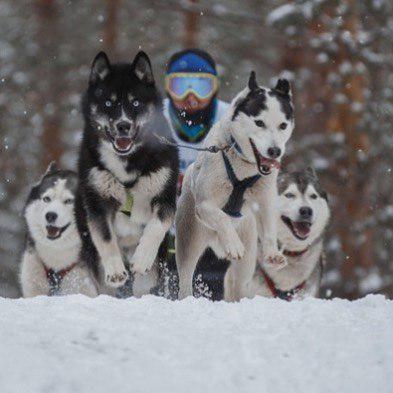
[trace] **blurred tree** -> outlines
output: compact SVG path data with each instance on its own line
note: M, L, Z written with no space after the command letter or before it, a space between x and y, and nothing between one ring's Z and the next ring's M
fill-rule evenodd
M381 52L391 38L380 34L381 29L380 18L384 15L385 23L393 20L392 2L383 1L375 2L370 1L360 2L353 0L339 1L299 1L283 4L270 13L268 21L285 33L287 39L283 41L282 56L278 63L280 71L289 71L296 85L297 129L302 135L302 141L298 141L291 157L296 166L302 165L301 152L306 150L306 157L324 174L323 179L334 199L333 223L330 247L330 269L341 269L341 276L333 275L333 279L326 284L334 289L334 295L355 298L372 290L381 290L385 284L391 282L391 265L388 258L385 265L379 263L379 246L391 251L389 243L381 244L374 241L375 231L381 232L376 225L378 215L375 204L376 197L380 197L380 183L391 178L385 170L384 178L373 177L381 161L376 152L383 150L381 127L375 127L376 116L374 104L384 105L385 100L372 87L391 72L392 62L391 54ZM391 155L383 163L389 167L393 164ZM374 138L373 144L378 145L378 149L373 149L369 138ZM382 231L382 237L391 236L390 232ZM386 201L388 207L391 202L390 194ZM374 125L370 126L370 119L374 117ZM339 241L340 249L335 246Z
M37 13L38 26L36 40L38 44L38 50L37 57L44 60L37 71L37 77L41 82L38 86L38 90L36 107L41 109L43 121L43 129L42 142L43 154L47 161L42 163L43 166L53 160L58 162L64 152L60 129L61 116L59 110L59 104L62 97L63 90L61 84L61 80L57 75L50 72L49 69L53 63L57 63L56 59L59 55L56 41L50 38L59 36L58 23L58 14L56 2L52 0L36 0L35 8Z
M185 31L183 44L184 48L193 48L197 46L197 31L199 16L200 15L194 6L197 4L198 0L188 0L188 2L191 7L185 11Z

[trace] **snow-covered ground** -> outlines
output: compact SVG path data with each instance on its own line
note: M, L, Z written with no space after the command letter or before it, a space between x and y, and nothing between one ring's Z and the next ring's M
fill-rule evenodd
M46 393L179 392L184 393L219 392L317 393L321 392L348 393L393 392L393 302L379 296L372 296L353 302L338 299L327 301L313 299L289 303L279 300L258 298L237 304L215 303L200 298L174 302L150 296L139 299L120 300L102 296L92 300L78 295L61 298L38 298L30 300L0 299L0 393Z

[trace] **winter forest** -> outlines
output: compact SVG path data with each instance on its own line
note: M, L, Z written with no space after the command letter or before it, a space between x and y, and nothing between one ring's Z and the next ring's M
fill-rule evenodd
M393 40L393 0L0 0L0 393L212 392L343 393L392 392L393 370ZM195 180L212 199L231 193L225 206L205 205L205 227L197 233L190 213L202 221L196 208L183 209L184 222L176 220L186 191L185 207L194 206L188 172L177 174L177 148L152 143L151 129L159 125L163 136L169 123L174 131L199 131L232 138L215 161L206 159L195 172L208 162L218 165ZM308 202L308 221L280 215L289 245L310 241L305 248L280 248L279 231L259 248L273 250L262 258L256 251L268 231L257 233L258 208L266 208L264 226L275 229L267 203L254 203L254 213L243 197L265 192L263 188L248 189L270 177L272 187L263 194L275 197L281 183L275 179L280 166L277 140L293 129L292 102L294 107L295 126L280 167L288 171L302 170L310 182L306 187L296 184L303 205L295 205L292 185L280 192L299 218ZM188 110L175 102L187 103L191 97L210 118L188 127L193 108L177 130L174 122ZM79 148L85 167L79 166L79 176L93 187L81 187L76 174L63 178L48 164L55 160L62 168L77 170ZM27 210L41 219L29 224L47 243L65 244L63 248L42 247L25 228ZM194 251L209 235L218 241L223 257ZM67 223L55 224L58 214L41 208L47 202L55 203L72 218ZM210 265L189 270L188 250L199 257L207 254ZM236 96L232 106L222 116L224 126L209 121ZM276 155L260 153L272 149L266 131L277 134ZM245 141L254 161L249 161L234 136ZM274 270L273 261L285 255L293 261ZM129 228L111 238L117 220ZM152 281L136 295L136 280ZM158 87L168 106L163 108L154 88ZM258 296L238 295L254 286ZM311 228L320 228L321 235L310 240ZM178 178L184 180L181 196L176 190ZM39 253L54 263L50 266L36 257ZM26 199L35 184L36 200ZM241 280L251 272L252 280L241 286ZM112 221L100 221L104 209ZM134 221L137 207L144 221ZM323 225L316 223L316 205ZM231 260L218 266L218 257ZM265 119L274 119L274 125L266 126ZM273 280L283 276L283 287ZM324 189L328 195L329 215ZM201 141L189 139L196 146Z
M148 0L140 1L112 0L72 1L39 0L29 1L0 0L0 107L1 131L0 155L0 295L8 297L18 297L17 271L24 240L21 212L29 187L35 182L51 160L56 160L65 167L75 168L82 127L80 97L85 87L91 62L97 52L103 48L115 60L131 60L139 48L145 50L152 59L155 75L162 91L165 64L172 53L184 47L199 47L211 53L217 62L220 82L219 96L228 102L244 85L250 70L255 70L261 83L271 85L275 77L284 76L291 81L294 92L296 127L284 164L288 169L307 163L315 167L330 197L329 201L333 211L326 245L327 263L323 284L322 297L341 297L354 299L373 292L393 296L393 184L392 180L393 154L393 3L388 0L308 0L288 1L274 0L220 1L212 2L203 0L171 1Z

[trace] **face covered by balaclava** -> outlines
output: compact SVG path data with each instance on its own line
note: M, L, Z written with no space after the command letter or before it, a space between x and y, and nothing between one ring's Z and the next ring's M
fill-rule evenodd
M217 74L214 60L206 52L196 49L188 49L174 54L169 61L167 68L167 93L170 101L169 110L172 125L180 139L189 142L199 142L207 135L214 121L216 111L217 99ZM187 91L198 96L205 94L208 105L198 111L188 112L185 108L180 109L174 105L174 99L173 90L177 89L177 93ZM189 91L187 86L189 82Z

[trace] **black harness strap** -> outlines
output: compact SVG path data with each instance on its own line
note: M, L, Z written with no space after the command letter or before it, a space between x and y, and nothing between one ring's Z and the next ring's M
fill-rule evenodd
M60 287L63 280L63 276L52 269L47 269L46 274L48 281L50 289L49 292L49 296L54 296L58 295L60 291Z
M49 285L50 289L49 290L49 296L55 296L59 294L60 292L60 287L62 282L64 278L77 264L77 262L68 267L57 272L50 268L47 268L44 264L44 267L46 275Z
M253 186L256 182L256 181L262 176L258 174L251 177L246 178L242 180L238 180L235 174L232 166L228 158L224 152L222 152L223 159L228 177L233 187L232 192L228 199L228 200L223 209L224 212L230 216L235 217L241 217L241 210L244 203L244 194L247 189Z

